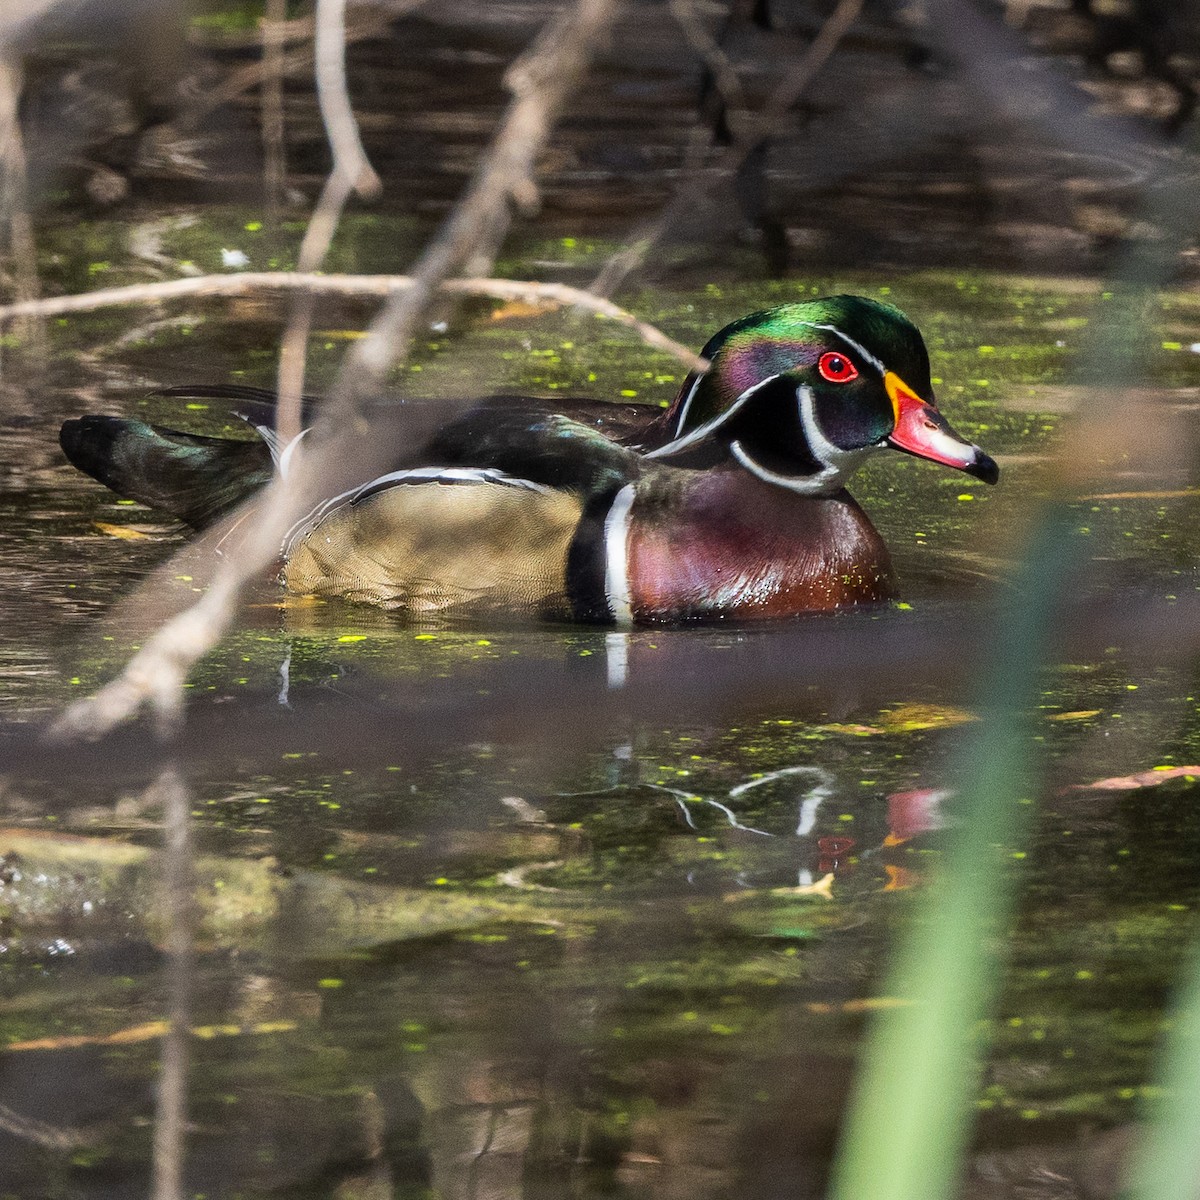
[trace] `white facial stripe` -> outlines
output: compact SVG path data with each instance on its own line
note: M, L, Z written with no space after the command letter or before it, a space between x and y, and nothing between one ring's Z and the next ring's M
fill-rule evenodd
M687 435L679 436L699 386L705 376L699 376L691 386L681 406L675 437L672 441L644 455L648 458L664 457L690 447L726 422L757 390L781 375L777 374L771 376L741 393L727 410ZM864 360L876 368L882 377L888 370L884 363L859 343L835 326L813 322L793 322L798 325L834 333Z
M727 410L682 438L678 438L645 454L644 458L654 458L668 456L694 445L730 419L759 390L780 377L779 375L772 375L749 388L738 396ZM686 403L691 401L691 392Z
M819 427L816 419L813 392L808 386L802 385L797 390L799 412L802 428L809 447L815 458L829 468L835 468L839 457L845 453L826 439Z
M629 484L620 490L615 497L604 522L605 564L605 594L614 620L619 626L633 624L632 603L628 564L628 539L631 509L635 495L635 485Z
M700 374L693 383L687 394L681 407L679 419L677 426L676 433L677 438L683 427L689 408L704 375Z

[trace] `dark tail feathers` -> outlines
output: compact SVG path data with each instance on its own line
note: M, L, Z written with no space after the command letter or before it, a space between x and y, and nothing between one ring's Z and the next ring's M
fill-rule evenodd
M120 495L167 512L199 530L240 504L270 480L272 469L269 448L260 440L242 441L187 434L129 419L91 415L65 422L60 433L61 448L73 464Z

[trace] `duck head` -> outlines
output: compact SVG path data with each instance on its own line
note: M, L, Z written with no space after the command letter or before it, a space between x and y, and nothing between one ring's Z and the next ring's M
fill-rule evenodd
M711 364L707 373L689 376L665 418L669 440L647 452L647 457L699 456L711 462L727 456L761 479L803 494L828 495L840 490L848 476L872 453L889 447L956 468L990 484L997 482L999 470L993 458L958 435L935 405L927 350L919 330L897 308L864 297L842 295L779 307L750 315L720 330L701 351Z

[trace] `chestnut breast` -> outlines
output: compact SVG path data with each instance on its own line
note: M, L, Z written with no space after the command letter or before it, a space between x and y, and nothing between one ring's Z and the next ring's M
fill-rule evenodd
M688 617L756 619L826 611L894 598L897 587L886 545L864 512L845 490L831 497L804 496L759 480L740 469L670 473L675 477L661 485L641 488L628 513L625 550L629 611L634 622L665 622Z

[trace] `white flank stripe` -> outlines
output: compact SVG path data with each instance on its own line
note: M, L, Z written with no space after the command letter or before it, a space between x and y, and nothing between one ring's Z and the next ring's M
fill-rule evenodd
M621 626L633 624L632 603L628 566L628 541L630 512L635 496L635 485L629 484L620 490L614 499L604 524L605 551L605 592L614 621Z
M286 477L290 468L292 461L298 450L301 441L310 430L306 428L294 437L286 446L278 457L277 462L277 468L281 477Z
M433 484L485 484L520 488L545 494L550 493L553 489L536 482L508 475L495 468L458 468L426 466L390 472L321 502L291 527L283 539L281 551L284 558L290 556L297 542L307 535L315 526L335 509L347 504L354 504L369 493L393 486Z

